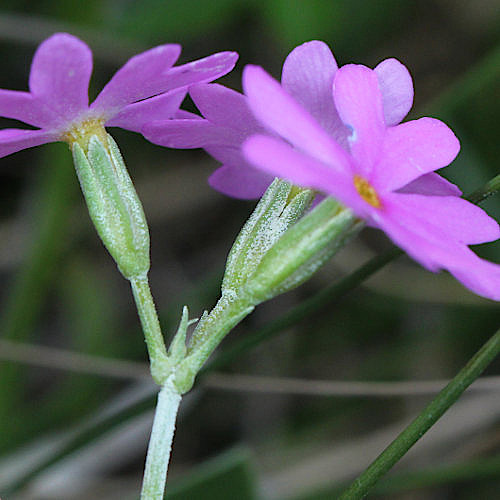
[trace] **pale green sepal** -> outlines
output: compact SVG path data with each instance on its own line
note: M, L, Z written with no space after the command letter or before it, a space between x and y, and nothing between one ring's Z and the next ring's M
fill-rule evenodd
M275 179L268 188L261 199L250 217L244 225L237 237L232 247L227 259L225 273L222 284L222 291L229 289L238 289L247 274L249 269L256 266L259 262L258 255L263 252L268 243L268 238L265 237L266 229L270 219L278 218L286 204L287 199L291 189L291 185L287 182L279 179Z
M226 269L222 285L222 294L240 289L258 266L262 258L288 228L292 224L298 220L309 206L314 196L313 191L300 189L292 186L287 182L280 179L275 179L261 199L256 208L240 232L229 254L226 265Z
M111 137L107 136L108 141L105 145L95 134L89 139L87 155L76 141L72 147L75 166L82 190L86 200L89 212L100 237L124 276L129 279L145 275L149 269L149 232L143 210L118 149Z
M197 324L190 339L188 351L191 351L193 348L201 338L200 334L197 332L203 332L205 327L205 323L207 320L209 316L209 312L206 310L204 310L202 315Z
M339 232L321 249L307 261L303 264L279 285L272 290L270 298L289 291L306 281L321 267L330 259L353 238L357 235L360 230L364 227L364 223L358 220L350 224L350 221L346 221L346 225L344 229Z
M254 303L258 303L290 290L306 280L351 237L360 229L358 221L351 211L343 207L336 201L331 198L326 198L317 207L288 229L279 240L266 254L245 287L245 291Z
M109 149L115 168L114 170L119 188L132 223L131 225L133 233L135 247L143 251L147 257L148 269L149 267L149 253L150 243L149 230L142 204L138 196L123 159L120 151L112 136L108 134L107 136Z
M292 186L292 190L289 196L287 204L279 217L280 221L280 236L293 224L299 219L310 206L313 200L315 195L314 191L307 189L302 189L298 190L296 187Z
M241 234L228 261L239 273L239 277L224 288L220 299L209 314L204 313L197 325L189 342L186 357L176 365L174 384L181 394L187 392L193 385L196 375L213 351L230 331L260 303L297 286L308 278L358 231L363 224L350 211L331 198L327 198L305 216L302 215L308 207L313 196L312 192L286 190L280 191L283 186L275 181L261 206L256 209L259 217L251 217ZM266 249L256 262L246 263L244 259L253 251L254 240L257 234L262 238L266 231L272 231L280 228L277 239L269 236L271 243L259 247ZM286 200L281 196L288 192ZM273 218L265 217L271 213Z

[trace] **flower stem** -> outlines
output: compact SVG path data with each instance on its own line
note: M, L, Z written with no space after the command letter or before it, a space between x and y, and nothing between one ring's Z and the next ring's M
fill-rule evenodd
M163 385L167 373L170 365L167 358L167 353L156 310L149 286L147 276L130 279L131 285L147 346L150 359L152 376L156 383Z
M484 185L482 187L467 195L463 197L472 203L476 204L480 203L489 197L497 193L500 189L500 174L495 177L491 179Z
M141 494L141 500L163 500L167 473L175 426L176 417L181 398L172 381L171 377L169 377L159 392L158 400L147 455L142 489Z
M498 330L483 346L469 362L439 394L377 458L351 485L341 496L339 500L355 500L364 498L372 486L415 444L461 395L465 390L484 370L488 365L500 352L500 330Z

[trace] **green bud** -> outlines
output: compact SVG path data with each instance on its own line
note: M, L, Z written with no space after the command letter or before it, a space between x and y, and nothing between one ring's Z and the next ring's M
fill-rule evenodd
M128 279L145 275L149 269L149 232L142 206L128 173L117 145L109 134L92 134L84 144L75 141L71 143L75 167L91 218L104 244L117 264L122 274Z

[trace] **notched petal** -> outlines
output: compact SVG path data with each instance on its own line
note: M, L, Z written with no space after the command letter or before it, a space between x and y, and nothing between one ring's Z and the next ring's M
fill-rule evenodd
M51 126L60 126L73 119L88 107L88 87L92 69L92 53L86 44L74 36L64 33L58 33L45 40L38 48L32 61L29 84L31 93L48 107L53 113Z
M383 61L376 66L374 70L378 78L382 95L384 116L386 125L391 126L395 125L401 122L410 110L413 103L414 92L412 78L407 68L400 62L397 59L391 58Z

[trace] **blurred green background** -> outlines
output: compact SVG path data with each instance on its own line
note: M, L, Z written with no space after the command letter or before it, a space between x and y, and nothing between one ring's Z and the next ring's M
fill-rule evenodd
M450 378L500 325L500 306L475 296L444 273L435 276L402 257L342 299L244 350L204 379L183 402L175 438L168 499L247 499L314 500L335 498L335 492L373 459L431 396L408 395L397 397L301 395L298 388L281 388L279 377L340 381L415 381ZM147 378L146 353L129 289L99 241L87 215L66 145L54 144L20 152L0 160L0 354L0 496L4 499L132 499L138 496L155 390ZM182 63L222 50L235 50L241 55L236 69L220 81L240 91L241 70L247 62L261 65L278 78L286 54L303 41L320 38L330 44L339 64L357 62L373 66L386 57L396 57L411 69L416 91L412 116L431 115L445 120L459 136L463 147L457 160L441 173L469 193L498 173L500 124L500 4L497 0L423 0L419 1L225 0L88 0L84 2L3 0L0 9L0 88L26 90L31 58L38 43L58 30L81 36L93 49L95 70L91 86L91 99L127 57L157 44L176 42L183 44ZM151 285L166 333L174 329L184 302L196 317L215 303L227 251L255 203L229 199L211 190L205 181L217 164L203 152L168 150L152 145L137 134L110 129L124 155L150 223L152 243ZM405 499L496 499L500 486L500 403L497 392L470 392L377 489L370 498ZM221 351L267 328L269 324L390 246L381 233L367 230L303 287L260 307L224 341ZM500 242L476 248L482 256L500 262ZM482 206L499 221L499 195ZM260 394L251 380L243 384L240 375L265 376ZM488 376L499 372L500 360L488 368ZM19 126L14 121L1 119L2 127ZM90 357L72 357L54 348Z

